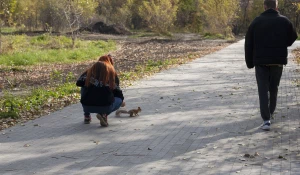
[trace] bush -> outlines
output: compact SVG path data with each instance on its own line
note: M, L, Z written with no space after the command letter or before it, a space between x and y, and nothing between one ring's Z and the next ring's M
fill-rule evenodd
M221 34L206 33L202 36L206 39L225 39L225 37Z

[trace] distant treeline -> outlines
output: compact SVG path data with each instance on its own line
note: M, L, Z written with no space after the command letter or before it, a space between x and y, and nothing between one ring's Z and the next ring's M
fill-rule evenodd
M252 20L263 11L263 0L0 0L0 27L15 27L19 29L30 31L40 30L58 32L68 32L76 30L80 28L87 28L96 22L102 21L107 24L117 24L135 30L145 29L160 33L165 33L177 31L182 32L192 32L221 34L225 36L230 36L234 34L244 33ZM300 30L299 23L300 5L291 0L279 0L279 11L290 18L296 27L299 32Z

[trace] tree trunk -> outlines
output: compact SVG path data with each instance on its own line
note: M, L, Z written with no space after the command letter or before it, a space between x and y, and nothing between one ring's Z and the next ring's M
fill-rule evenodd
M2 27L0 23L0 55L2 52Z

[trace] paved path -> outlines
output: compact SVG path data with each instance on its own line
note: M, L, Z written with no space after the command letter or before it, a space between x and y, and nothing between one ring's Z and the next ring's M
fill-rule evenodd
M259 115L257 89L253 69L248 70L244 62L243 47L244 41L240 41L220 51L196 60L188 64L156 74L148 79L136 82L133 86L124 90L128 109L140 106L143 110L140 116L135 118L109 116L109 128L100 127L94 114L91 125L83 125L82 110L80 104L72 105L61 110L27 123L23 126L16 126L6 130L0 137L0 174L68 174L100 174L111 175L127 174L131 175L152 174L185 174L189 175L208 174L255 174L286 174L300 175L300 140L299 136L300 126L299 110L300 90L295 84L296 79L299 84L300 69L290 58L289 65L284 70L280 90L276 118L272 125L272 130L268 132L261 131L258 127L262 121ZM244 157L246 153L249 157Z

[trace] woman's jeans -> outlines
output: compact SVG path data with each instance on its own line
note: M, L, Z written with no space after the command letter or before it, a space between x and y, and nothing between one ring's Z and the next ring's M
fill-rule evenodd
M88 106L82 105L83 107L84 114L85 116L89 116L91 112L92 113L106 114L108 115L114 111L120 108L122 104L122 102L123 102L121 98L115 97L114 98L114 102L109 106Z
M107 114L108 115L114 111L120 108L122 103L122 99L117 97L115 97L114 100L113 104L112 104L109 106L88 106L82 105L83 107L84 115L87 116L91 114L89 113L91 113Z

